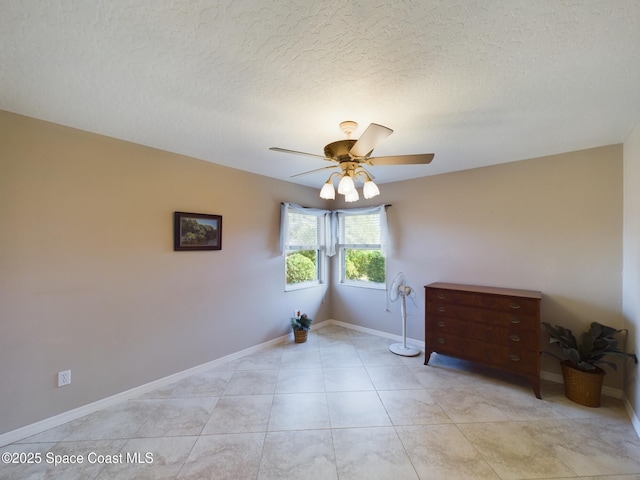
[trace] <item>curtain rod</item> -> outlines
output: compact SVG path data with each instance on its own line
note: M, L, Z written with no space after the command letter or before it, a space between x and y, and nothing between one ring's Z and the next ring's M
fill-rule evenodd
M384 207L387 208L392 207L392 204L385 204ZM283 205L287 202L281 202L281 205Z

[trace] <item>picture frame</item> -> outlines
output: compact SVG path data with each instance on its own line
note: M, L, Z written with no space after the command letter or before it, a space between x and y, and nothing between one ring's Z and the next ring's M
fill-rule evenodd
M218 215L180 212L175 211L174 214L174 251L191 251L214 250L221 250L222 244L222 216Z

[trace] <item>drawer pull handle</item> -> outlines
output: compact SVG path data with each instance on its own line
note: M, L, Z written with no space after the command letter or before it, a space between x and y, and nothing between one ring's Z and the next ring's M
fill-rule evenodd
M520 357L516 355L511 354L510 356L509 354L509 360L515 362L520 361Z
M519 336L514 334L509 336L509 339L514 342L519 342L521 340Z
M437 298L442 299L446 298L445 297L445 294L443 293L438 293L437 296Z
M441 306L436 309L440 312L445 312L445 307L443 306Z
M438 338L437 341L439 344L443 344L445 343L445 339L443 338Z
M445 322L440 320L440 321L437 322L437 326L439 327L443 327L445 326Z
M515 309L519 309L520 307L520 305L514 302L512 302L509 304L510 308Z
M518 324L521 323L521 320L517 318L513 317L510 318L510 323L514 324Z

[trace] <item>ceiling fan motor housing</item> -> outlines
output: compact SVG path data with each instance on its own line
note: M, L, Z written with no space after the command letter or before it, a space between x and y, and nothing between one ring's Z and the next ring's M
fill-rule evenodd
M327 158L333 159L339 162L352 161L352 159L349 152L357 140L353 139L344 139L346 140L341 140L330 143L324 147L324 153Z

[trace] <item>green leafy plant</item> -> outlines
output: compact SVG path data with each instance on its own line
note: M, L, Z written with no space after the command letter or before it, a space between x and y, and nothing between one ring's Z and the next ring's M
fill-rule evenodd
M558 345L564 354L564 358L551 352L546 352L562 361L568 360L572 366L580 370L587 371L593 370L600 364L608 365L613 371L617 370L616 363L603 360L606 356L611 355L623 358L628 357L632 358L637 365L638 361L636 354L621 351L618 345L619 341L613 336L619 333L628 331L626 329L620 330L594 322L587 331L580 333L579 341L570 329L558 325L554 326L546 322L542 323L550 337L550 343Z
M385 262L384 258L379 250L345 249L345 268L346 278L350 280L360 280L381 283L385 283Z
M303 330L308 331L310 328L312 323L312 319L308 317L306 313L302 314L298 311L291 319L291 325L294 330Z
M294 253L288 254L286 258L286 283L289 285L309 281L313 281L316 277L317 267L316 269L315 256L316 252L313 250L307 250Z

